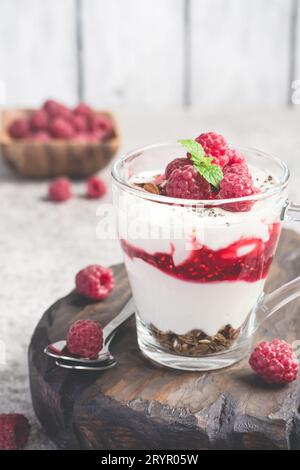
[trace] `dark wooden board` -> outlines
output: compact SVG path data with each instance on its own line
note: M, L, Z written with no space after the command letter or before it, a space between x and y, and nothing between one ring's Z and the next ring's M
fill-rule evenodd
M157 367L143 358L137 346L134 319L122 326L114 342L113 350L118 360L118 366L102 373L73 371L66 371L55 366L54 361L43 354L44 346L50 342L64 338L70 324L80 318L98 319L104 325L121 309L129 297L130 291L123 264L114 268L118 286L110 298L102 303L91 303L81 298L74 292L57 302L45 313L34 332L29 350L29 366L32 398L35 411L40 421L50 437L62 448L73 449L238 449L300 449L300 394L299 381L287 386L276 386L265 385L251 372L246 359L231 368L209 373L183 372ZM291 231L283 231L278 250L267 285L267 290L272 290L300 274L300 236ZM255 340L279 337L291 342L300 337L300 301L295 301L278 312L260 328Z

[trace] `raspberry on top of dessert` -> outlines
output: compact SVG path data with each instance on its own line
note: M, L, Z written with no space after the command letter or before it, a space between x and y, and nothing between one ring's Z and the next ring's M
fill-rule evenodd
M151 183L151 192L170 197L187 199L204 200L234 199L257 194L260 190L254 186L254 182L245 157L239 150L230 148L224 137L213 132L201 133L195 140L183 140L179 141L187 151L186 156L175 159L169 162L163 174L156 176L145 184L140 185L144 190L149 191L149 183ZM223 209L234 212L245 212L251 210L254 201L247 201L225 204ZM155 184L155 191L152 189Z

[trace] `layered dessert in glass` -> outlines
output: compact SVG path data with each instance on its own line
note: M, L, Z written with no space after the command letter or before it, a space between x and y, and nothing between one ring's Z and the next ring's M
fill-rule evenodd
M133 155L122 170L127 179L126 190L114 189L115 199L118 210L118 230L126 267L137 308L137 324L139 345L144 353L158 362L169 365L168 361L176 364L179 356L194 358L213 356L232 348L245 328L263 290L280 234L280 215L285 193L276 191L278 170L272 160L266 163L264 154L254 150L243 151L228 145L223 137L214 133L204 133L194 140L183 140L176 144L150 147Z

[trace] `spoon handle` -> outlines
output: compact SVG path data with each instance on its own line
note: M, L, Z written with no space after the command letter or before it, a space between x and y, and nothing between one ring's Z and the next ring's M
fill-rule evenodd
M119 326L132 316L135 312L135 306L133 298L131 297L130 299L118 315L104 327L103 331L104 343L106 344L109 338L115 331Z

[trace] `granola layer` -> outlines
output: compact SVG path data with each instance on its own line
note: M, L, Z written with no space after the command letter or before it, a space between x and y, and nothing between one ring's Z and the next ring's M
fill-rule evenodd
M179 335L170 331L164 332L160 330L153 325L149 325L152 333L161 346L172 352L179 354L191 356L199 356L206 355L223 351L229 348L233 344L239 333L239 329L235 329L229 324L220 329L215 336L209 336L199 329L195 329L184 335Z

